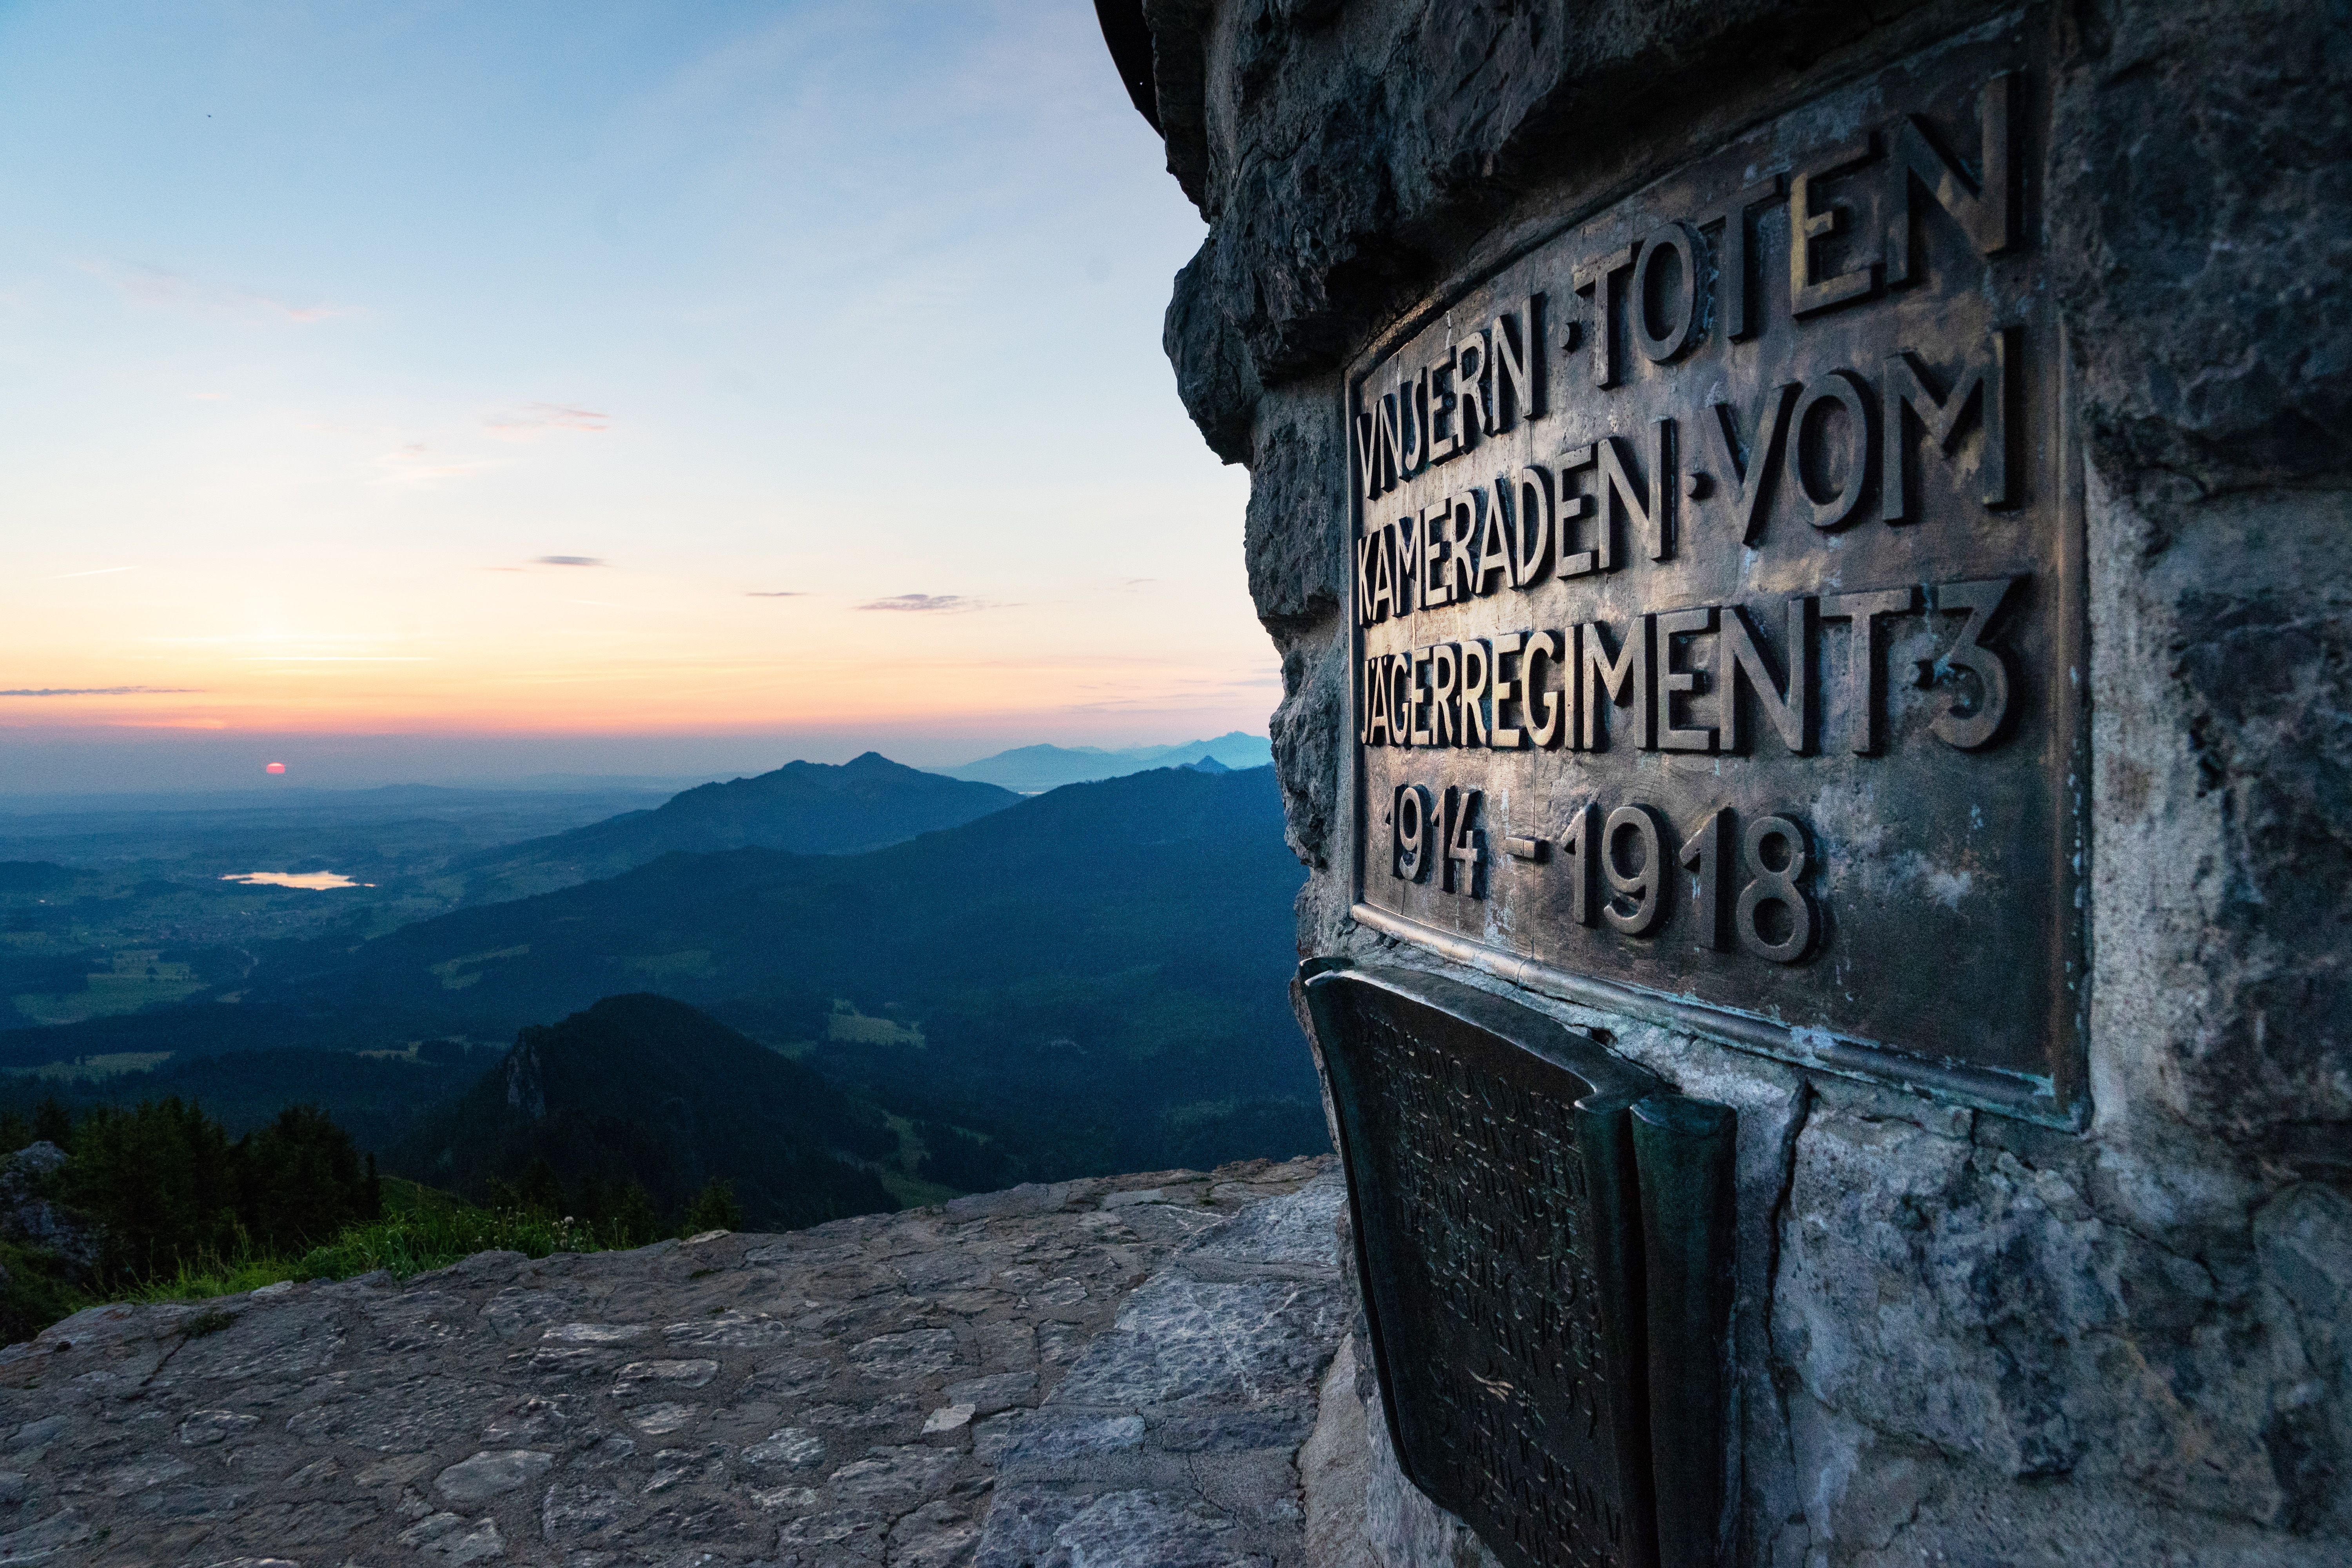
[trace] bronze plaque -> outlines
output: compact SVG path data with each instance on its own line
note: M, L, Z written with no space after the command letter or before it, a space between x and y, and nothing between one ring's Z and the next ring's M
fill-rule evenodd
M1571 217L1398 326L1351 369L1349 390L1355 919L1530 986L1828 1069L1891 1079L1943 1097L2063 1126L2083 1120L2084 570L2076 467L2063 441L2060 348L2042 263L2047 22L2032 12L1991 24L1791 111L1598 212Z
M1392 1440L1404 1474L1433 1499L1468 1521L1511 1568L1653 1568L1657 1557L1649 1455L1639 1196L1628 1108L1659 1088L1655 1079L1542 1015L1439 975L1395 970L1325 973L1304 984L1339 1119L1366 1310ZM1714 1346L1676 1347L1711 1362Z

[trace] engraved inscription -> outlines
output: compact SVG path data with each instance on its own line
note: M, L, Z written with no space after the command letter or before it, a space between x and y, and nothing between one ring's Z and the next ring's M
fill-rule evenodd
M2040 241L2045 26L2030 13L1992 24L1761 127L1442 298L1355 368L1347 399L1358 918L1503 966L1522 980L1825 1066L1916 1079L1996 1110L2065 1124L2082 1116L2082 555Z
M1512 1568L1591 1568L1652 1562L1652 1519L1645 1457L1638 1446L1643 1389L1635 1349L1601 1273L1609 1229L1634 1223L1592 1190L1591 1140L1623 1119L1622 1100L1586 1100L1591 1086L1526 1049L1430 1010L1341 984L1316 1005L1365 1236L1370 1310L1404 1464L1417 1484L1472 1521Z
M1507 1497L1513 1508L1515 1542L1530 1561L1546 1565L1599 1565L1621 1559L1624 1521L1589 1473L1592 1461L1577 1450L1603 1439L1600 1315L1583 1212L1587 1200L1568 1107L1465 1066L1384 1021L1368 1021L1369 1077L1392 1092L1385 1110L1395 1146L1393 1175L1399 1206L1425 1215L1417 1263L1430 1279L1432 1302L1479 1352L1474 1363L1406 1373L1427 1386L1413 1390L1442 1412L1435 1454L1448 1492ZM1555 1405L1549 1417L1535 1402L1538 1390Z

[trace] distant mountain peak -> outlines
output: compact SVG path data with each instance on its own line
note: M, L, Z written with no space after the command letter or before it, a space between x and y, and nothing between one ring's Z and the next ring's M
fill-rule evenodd
M1202 772L1195 759L1213 760L1219 772L1244 771L1272 763L1270 742L1266 737L1232 731L1212 739L1163 746L1141 746L1118 751L1040 744L1015 748L957 767L939 770L949 776L993 784L1034 795L1071 784L1091 782L1154 769L1179 768Z
M632 869L673 851L705 855L746 847L800 854L845 854L869 850L968 822L1017 803L1018 795L997 785L922 772L870 751L839 765L796 760L761 774L708 784L679 793L652 810L632 812L554 837L525 842L478 857L467 865L506 897L532 893Z

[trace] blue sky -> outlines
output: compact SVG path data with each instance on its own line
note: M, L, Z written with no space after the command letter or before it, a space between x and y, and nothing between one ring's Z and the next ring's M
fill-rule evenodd
M1120 89L1085 4L212 5L18 3L0 12L0 689L12 740L0 789L247 782L264 758L342 768L354 782L535 769L694 772L881 748L920 763L1045 739L1115 744L1261 727L1279 688L1241 574L1242 472L1219 467L1182 416L1158 341L1170 280L1202 232Z

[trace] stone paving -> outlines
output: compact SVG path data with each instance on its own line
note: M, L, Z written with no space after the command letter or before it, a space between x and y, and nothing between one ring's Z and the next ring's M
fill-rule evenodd
M1297 1454L1317 1420L1317 1388L1346 1328L1336 1231L1342 1189L1328 1158L1036 1185L781 1236L712 1235L625 1253L548 1258L489 1252L402 1284L382 1275L189 1304L97 1307L0 1353L0 1563L236 1565L240 1568L520 1563L592 1568L702 1563L1020 1568L1286 1568L1305 1561Z

